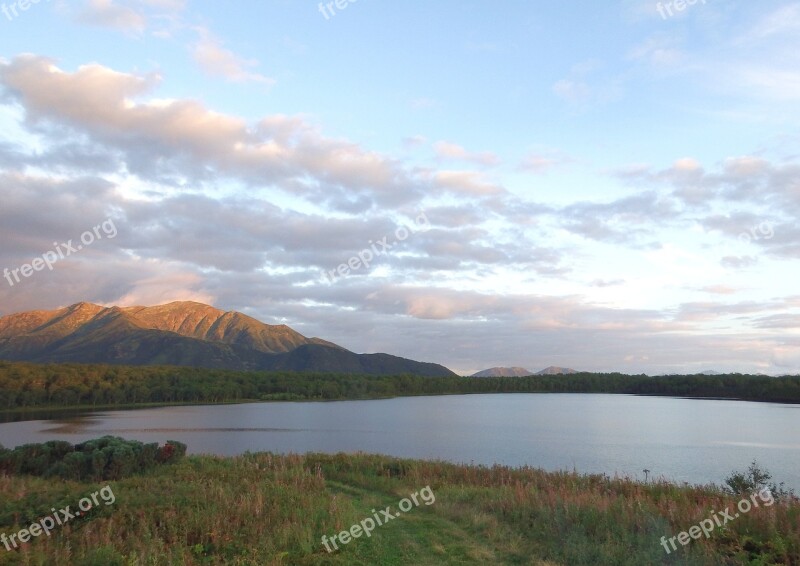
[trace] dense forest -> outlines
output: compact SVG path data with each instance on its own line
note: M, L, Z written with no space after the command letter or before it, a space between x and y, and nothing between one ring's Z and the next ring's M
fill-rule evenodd
M700 375L653 377L637 375L582 373L567 375L494 378L395 376L373 376L280 372L252 372L157 366L149 367L73 364L38 364L19 362L0 362L0 409L63 407L76 406L117 406L150 403L216 403L259 400L328 400L377 398L397 396L485 393L605 393L738 399L760 401L800 403L800 376L774 377L736 374L708 376Z

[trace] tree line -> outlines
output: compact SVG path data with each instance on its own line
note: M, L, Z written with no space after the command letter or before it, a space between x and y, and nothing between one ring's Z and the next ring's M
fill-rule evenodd
M218 403L257 400L279 401L361 399L400 396L487 393L602 393L732 399L775 402L800 403L800 376L773 377L741 374L664 376L628 375L617 373L580 373L568 375L479 378L464 377L376 376L283 372L256 372L161 366L140 367L74 363L38 364L23 362L0 362L0 409L67 407L80 406L108 407L152 403Z

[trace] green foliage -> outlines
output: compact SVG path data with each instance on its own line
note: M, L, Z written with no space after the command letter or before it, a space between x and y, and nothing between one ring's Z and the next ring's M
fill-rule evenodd
M159 366L138 367L76 364L37 364L18 362L0 362L0 409L63 407L117 407L143 404L216 403L256 400L283 401L383 398L396 396L487 393L610 393L703 398L717 398L800 403L800 376L773 377L737 374L651 377L644 375L578 373L571 375L487 378L400 376L371 376L340 374L278 372L254 372Z
M186 454L186 445L176 441L169 441L160 449L157 443L145 444L138 441L109 436L74 445L63 441L50 441L40 444L29 444L0 452L0 472L12 475L26 475L82 481L118 480L150 469L159 464L171 463L179 460Z
M734 472L726 478L725 483L732 494L737 495L749 494L769 487L768 483L772 478L771 474L767 471L761 469L755 460L749 465L747 472Z
M769 490L775 500L795 499L795 494L793 490L788 490L784 488L784 482L777 484L771 482L772 478L771 473L760 467L756 460L753 460L746 472L732 472L725 480L724 490L733 495L749 495L764 490Z
M185 444L178 441L168 440L163 447L159 449L155 456L158 463L164 464L174 462L179 460L185 456L187 448Z
M124 557L120 554L111 546L105 546L92 550L87 553L86 557L80 560L77 564L79 566L126 566L127 563Z
M640 565L686 565L695 566L800 564L800 507L795 500L755 509L667 557L658 539L673 535L709 517L710 510L732 509L738 499L713 487L685 487L653 479L646 484L623 478L500 466L472 466L371 455L283 455L252 453L233 458L192 456L149 473L114 482L115 505L96 507L79 529L70 524L26 544L19 552L0 549L0 566L21 564L132 565L369 565L512 564L537 566ZM49 513L51 507L63 507L97 489L97 485L13 475L0 481L0 532L13 533ZM410 511L329 554L322 545L321 537L335 535L390 505L395 510L399 501L429 485L436 501L427 506L423 500Z

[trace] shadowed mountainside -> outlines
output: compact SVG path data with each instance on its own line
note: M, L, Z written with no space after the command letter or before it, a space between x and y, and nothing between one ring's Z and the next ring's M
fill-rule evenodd
M450 376L454 373L440 365L422 363L386 354L359 355L319 338L307 338L285 325L268 325L239 312L226 312L197 302L176 302L154 307L104 307L88 303L80 303L53 311L33 311L0 317L0 359L16 361L101 363L135 365L176 365L226 369L306 371L383 375L404 373L428 376Z

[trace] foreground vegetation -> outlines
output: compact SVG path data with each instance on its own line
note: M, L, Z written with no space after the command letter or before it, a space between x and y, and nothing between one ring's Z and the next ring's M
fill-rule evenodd
M139 367L75 364L43 364L0 362L0 409L38 409L52 407L118 407L160 403L216 403L267 400L297 401L381 398L396 396L489 393L606 393L719 398L777 402L800 403L800 376L774 377L735 374L714 376L705 375L654 377L638 375L580 373L572 375L538 376L507 378L489 378L397 376L391 377L279 372L244 372L182 367Z
M283 456L263 453L230 458L190 456L110 483L116 498L113 506L103 505L12 552L0 547L0 565L71 564L80 566L236 564L240 565L475 564L563 565L738 564L800 564L800 506L789 496L769 507L758 508L667 556L659 541L687 529L727 506L733 509L740 498L716 487L681 487L660 481L644 483L598 475L582 476L572 473L548 473L529 468L479 467L361 455L329 455ZM56 509L74 503L102 484L10 474L0 475L0 533L14 533ZM390 505L395 511L400 500L427 486L436 494L433 504L414 507L397 518L329 554L321 543L322 535L333 536Z
M184 456L187 448L185 444L175 441L168 441L160 448L157 443L145 444L135 440L128 440L118 437L107 436L75 445L63 441L50 441L43 443L22 445L12 449L0 448L0 473L6 474L39 476L47 478L56 477L64 479L96 481L120 479L149 470L158 465L176 462Z

